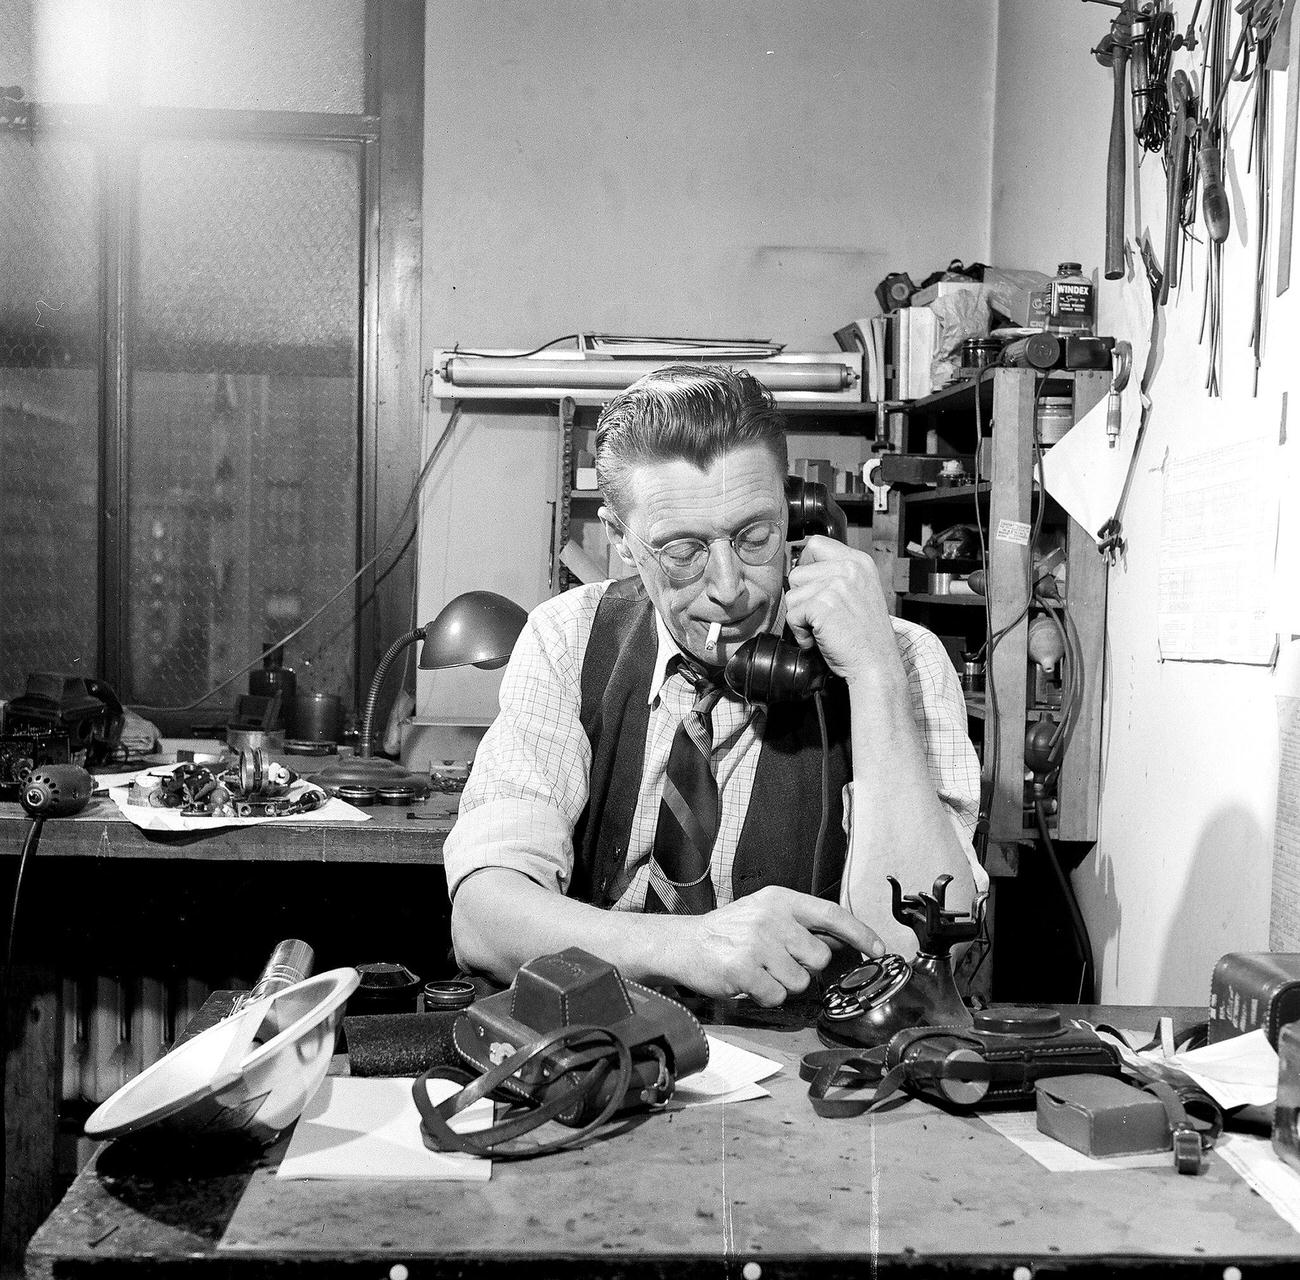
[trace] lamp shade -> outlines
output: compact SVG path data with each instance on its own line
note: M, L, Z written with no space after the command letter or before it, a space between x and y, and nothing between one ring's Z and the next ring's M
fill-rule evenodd
M505 664L527 620L527 612L513 601L493 592L474 590L456 597L443 608L434 620L423 627L424 640L418 665L420 669L431 670L471 665L484 669L499 668Z
M333 796L345 787L369 790L373 797L377 788L407 790L420 797L428 792L429 779L418 777L397 763L375 755L375 725L378 703L385 678L395 660L412 644L423 641L419 668L440 669L470 665L486 669L504 666L527 619L527 611L509 599L489 591L470 591L451 600L432 622L395 639L378 663L361 717L356 756L329 765L310 779Z

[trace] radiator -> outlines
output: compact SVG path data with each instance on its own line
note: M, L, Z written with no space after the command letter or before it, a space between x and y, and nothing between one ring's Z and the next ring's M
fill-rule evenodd
M94 974L62 979L62 1063L61 1102L100 1104L133 1077L158 1060L182 1032L215 987L193 975L171 974L133 976ZM216 989L248 989L247 979L221 979Z

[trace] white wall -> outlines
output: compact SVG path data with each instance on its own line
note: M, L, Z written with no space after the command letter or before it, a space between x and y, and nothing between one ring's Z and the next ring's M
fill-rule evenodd
M427 27L424 318L426 357L445 346L528 347L580 330L770 337L800 350L834 349L833 329L876 310L872 289L889 270L907 270L918 280L951 259L987 261L995 8L959 0L783 3L779 0L546 0L496 0L488 5L429 0ZM493 586L531 606L545 594L555 433L547 417L480 408L462 417L448 465L440 465L425 490L420 541L420 618L427 621L450 595L472 586ZM421 674L417 706L424 717L492 715L497 680L483 673ZM441 431L447 406L432 404L425 436Z
M1154 407L1124 519L1129 552L1110 577L1104 776L1099 843L1074 876L1098 955L1101 996L1109 1000L1205 1003L1214 962L1228 950L1267 950L1273 820L1276 803L1276 723L1270 672L1263 667L1159 661L1155 615L1162 494L1162 462L1264 433L1277 440L1282 395L1291 382L1300 330L1300 276L1282 300L1273 299L1274 266L1269 265L1267 342L1258 395L1252 395L1250 339L1256 227L1252 178L1245 173L1250 111L1238 112L1242 94L1228 97L1235 123L1228 163L1235 175L1232 231L1225 248L1224 394L1215 400L1204 391L1208 355L1199 339L1206 256L1199 248L1186 258L1183 285L1166 307L1163 358L1149 389ZM1111 106L1111 76L1088 53L1106 31L1108 10L1067 0L1000 0L997 98L993 168L993 261L1048 270L1067 256L1100 268L1103 259L1106 152ZM1148 230L1159 253L1164 237L1164 176L1157 157L1146 158L1135 184L1130 150L1127 225L1130 236ZM1099 302L1101 331L1122 336L1122 282L1103 282ZM1274 89L1278 179L1286 78L1277 76ZM1275 581L1277 599L1295 601L1296 583L1283 570ZM1279 466L1296 467L1294 440L1278 453ZM1180 0L1174 7L1183 29L1193 5Z

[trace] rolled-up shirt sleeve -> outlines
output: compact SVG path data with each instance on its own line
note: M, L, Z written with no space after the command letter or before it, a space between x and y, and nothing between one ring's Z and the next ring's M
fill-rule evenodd
M566 892L572 871L574 826L587 803L591 747L580 720L581 669L591 622L606 584L574 589L535 608L515 647L502 681L499 713L480 744L460 805L458 819L444 846L444 865L451 896L469 875L491 866L518 871L546 888Z
M929 772L938 796L966 854L978 892L987 891L990 880L974 849L973 839L979 815L980 793L980 764L969 735L965 700L957 675L942 643L934 634L917 625L895 618L892 622L907 678L913 717L921 733ZM845 827L852 848L852 827L854 820L853 783L845 787L844 805ZM869 815L859 815L857 821L869 821Z

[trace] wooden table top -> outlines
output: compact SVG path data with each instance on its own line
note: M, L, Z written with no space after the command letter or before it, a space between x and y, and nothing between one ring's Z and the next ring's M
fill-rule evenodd
M113 1273L134 1263L153 1273L206 1262L228 1276L281 1273L310 1264L371 1275L479 1275L525 1264L530 1274L683 1276L693 1274L767 1280L780 1276L1013 1274L1016 1267L1097 1276L1144 1267L1166 1275L1222 1277L1230 1264L1249 1277L1300 1273L1300 1237L1215 1154L1200 1176L1179 1176L1170 1164L1122 1171L1050 1173L976 1117L948 1114L915 1099L851 1120L815 1116L796 1068L817 1039L798 1012L757 1013L715 1033L781 1062L781 1073L765 1083L771 1098L657 1113L616 1128L584 1148L517 1163L497 1162L489 1182L300 1182L275 1177L287 1140L284 1136L255 1159L200 1165L153 1152L139 1138L105 1144L30 1243L28 1275L69 1277L90 1270ZM1148 1028L1154 1012L1106 1010L1121 1025Z
M328 823L274 819L252 826L222 826L215 819L210 830L182 833L148 833L132 824L106 795L95 795L86 809L74 817L46 821L41 834L40 856L288 862L305 861L336 863L404 863L441 864L443 843L454 822L460 796L435 792L413 806L376 805L366 809L368 821ZM21 833L29 819L16 801L0 800L0 854L16 855L22 846ZM326 766L333 758L286 757L284 762L306 777Z

